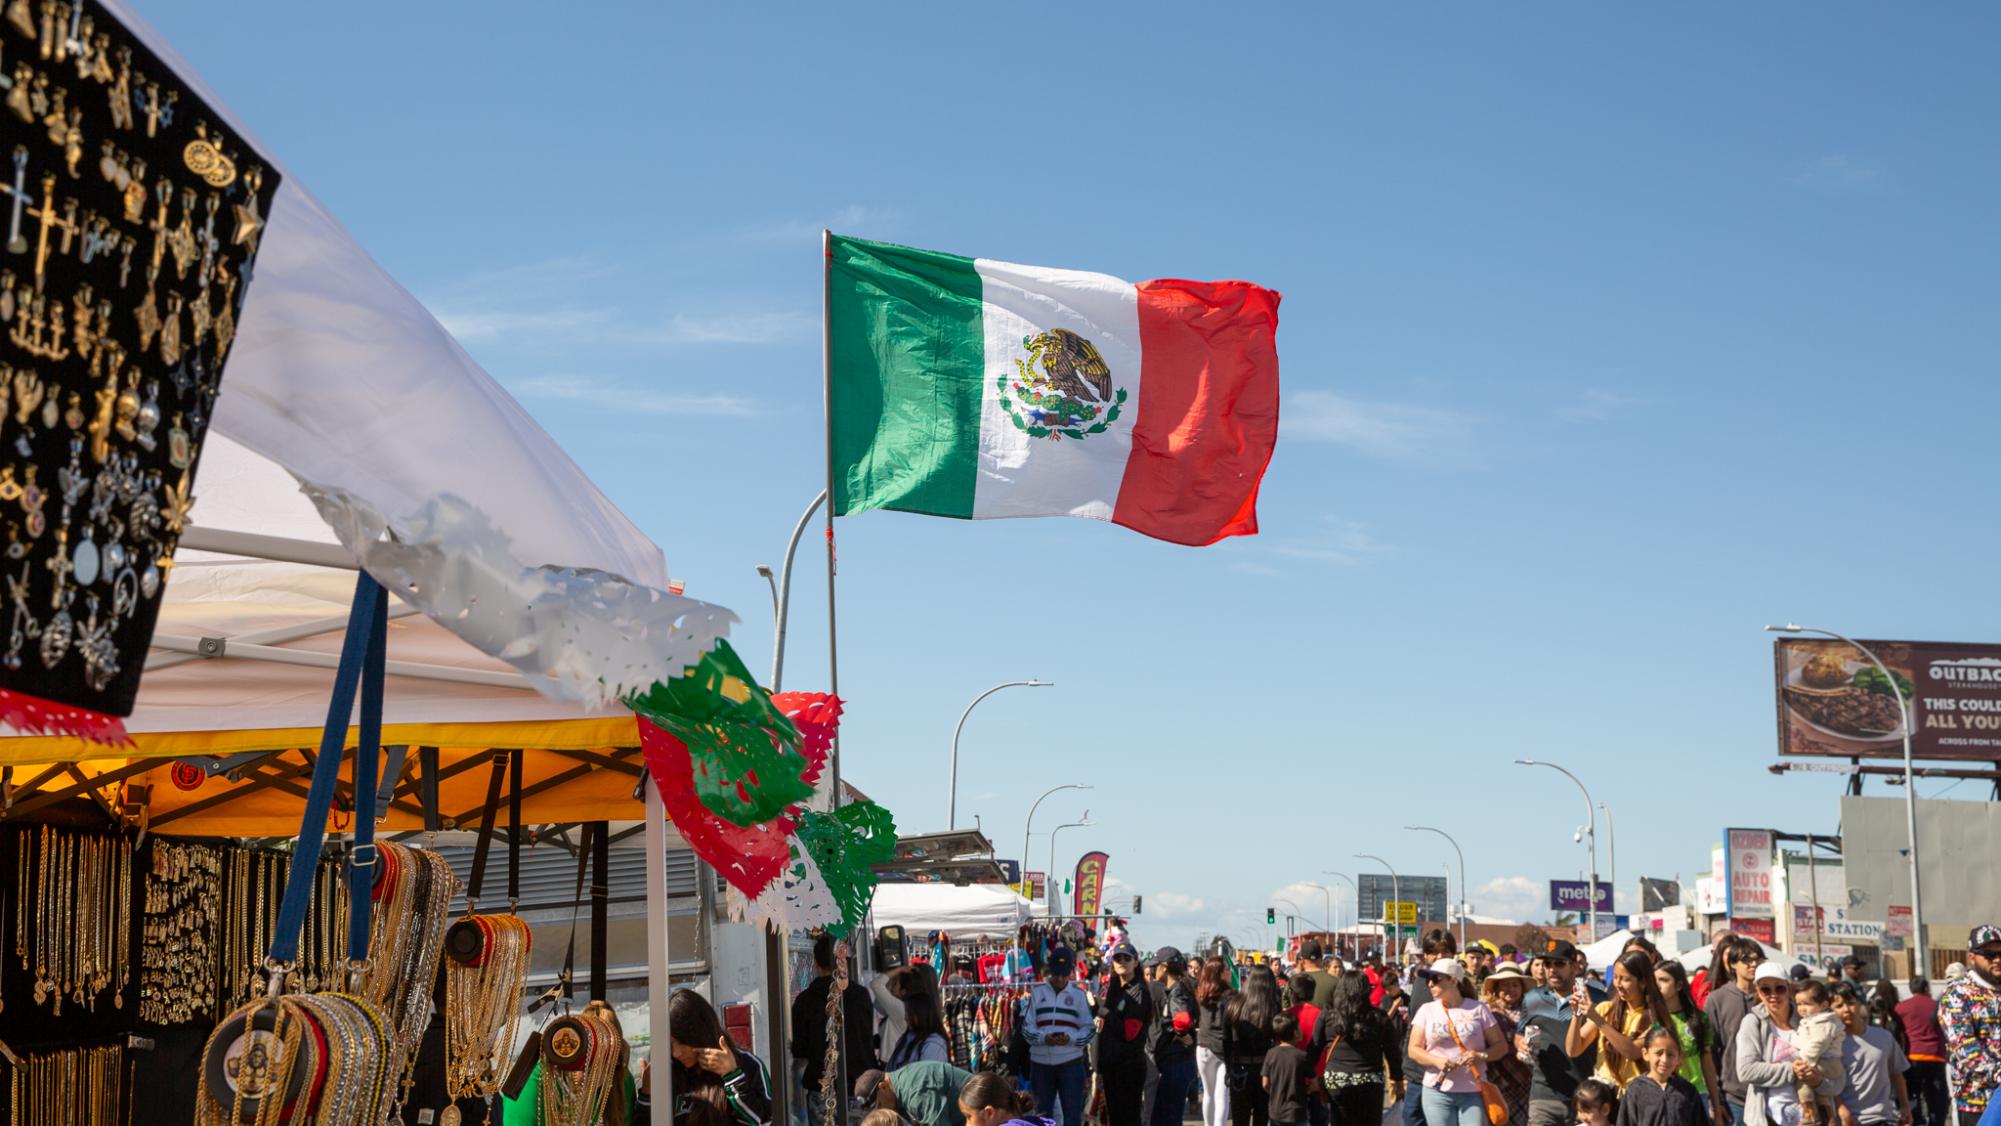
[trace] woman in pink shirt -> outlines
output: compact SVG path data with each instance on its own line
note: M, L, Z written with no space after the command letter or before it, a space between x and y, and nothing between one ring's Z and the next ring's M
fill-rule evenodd
M1463 995L1466 971L1456 959L1446 958L1433 962L1425 973L1433 1000L1421 1007L1413 1018L1407 1051L1411 1060L1426 1067L1421 1098L1424 1120L1431 1126L1486 1126L1486 1115L1476 1073L1511 1050L1488 1007Z

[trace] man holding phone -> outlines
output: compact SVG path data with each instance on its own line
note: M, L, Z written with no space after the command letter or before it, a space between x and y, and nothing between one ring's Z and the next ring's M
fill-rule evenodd
M1039 1110L1053 1111L1060 1100L1062 1126L1082 1126L1088 1067L1084 1053L1096 1030L1090 998L1069 979L1075 968L1075 956L1068 948L1055 947L1045 961L1045 979L1035 984L1021 1004L1021 1027L1030 1052L1030 1084Z
M1573 994L1579 971L1574 944L1560 940L1551 942L1544 956L1545 984L1524 995L1521 1019L1514 1045L1517 1057L1532 1066L1527 1126L1571 1126L1571 1100L1579 1083L1595 1068L1596 1043L1586 1050L1585 1055L1574 1059L1565 1050L1565 1035L1573 1014Z

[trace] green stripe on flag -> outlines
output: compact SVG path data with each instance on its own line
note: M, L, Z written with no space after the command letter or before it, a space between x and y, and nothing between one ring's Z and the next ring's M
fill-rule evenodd
M828 280L834 513L839 516L880 508L970 519L973 512L985 371L981 282L972 259L833 235Z

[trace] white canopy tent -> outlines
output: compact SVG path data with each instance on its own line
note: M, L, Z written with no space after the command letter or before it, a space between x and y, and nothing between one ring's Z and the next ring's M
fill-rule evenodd
M1580 951L1587 957L1589 966L1596 970L1601 970L1611 965L1622 951L1625 945L1633 936L1633 932L1623 928L1613 932L1605 938L1581 947Z
M877 886L870 910L876 927L901 925L908 935L920 937L936 929L958 937L995 937L1011 935L1034 916L1032 903L1004 885L977 885L958 886L942 883L884 883Z

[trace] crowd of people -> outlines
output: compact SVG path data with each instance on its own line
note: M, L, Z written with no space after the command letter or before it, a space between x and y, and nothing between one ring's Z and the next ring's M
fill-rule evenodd
M1374 956L1346 964L1307 940L1291 963L1240 964L1216 954L1194 960L1169 947L1146 956L1117 940L1085 988L1076 954L1060 946L1048 952L1019 1006L1013 1066L974 1072L953 1065L937 973L919 963L842 996L846 1092L825 1072L827 1000L835 977L832 941L815 947L819 974L794 1003L792 1052L812 1123L823 1122L834 1094L867 1126L1174 1126L1196 1113L1204 1126L1713 1126L1995 1126L2001 1082L2001 929L1980 926L1970 935L1970 967L1949 981L1936 1001L1925 977L1911 979L1906 997L1888 980L1869 982L1853 961L1825 981L1773 958L1752 939L1724 934L1695 974L1637 937L1600 973L1571 942L1554 940L1539 952L1460 950L1449 930L1431 929L1401 967ZM676 1126L767 1126L770 1080L762 1065L722 1036L713 1011L681 993L673 1013Z

